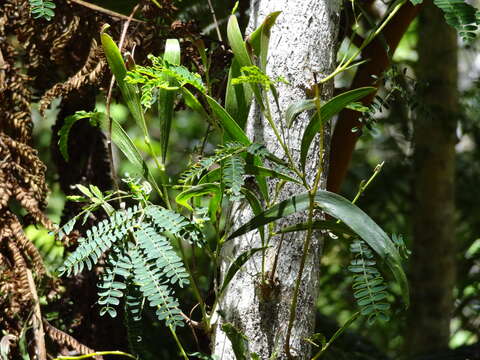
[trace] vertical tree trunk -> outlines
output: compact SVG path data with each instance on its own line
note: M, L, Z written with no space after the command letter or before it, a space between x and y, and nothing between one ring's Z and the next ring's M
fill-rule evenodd
M454 174L455 164L456 122L458 107L457 76L457 38L455 30L446 24L442 12L429 1L420 16L418 52L419 56L418 71L418 79L426 85L424 92L420 97L420 110L414 125L414 166L415 176L414 191L416 200L412 215L414 220L414 233L413 254L411 260L411 275L412 303L407 331L407 346L411 354L425 353L447 347L449 342L449 330L453 301L453 291L455 276L455 233Z
M314 72L319 79L331 72L335 64L337 27L339 18L339 2L335 0L261 0L252 2L249 28L250 32L258 26L269 13L276 11L283 11L272 29L267 71L271 78L284 77L290 84L279 84L277 88L279 93L282 112L293 102L306 98L305 90L314 86ZM276 353L276 359L286 359L284 348L294 286L298 274L305 234L295 232L293 236L285 236L281 245L273 283L262 291L259 287L262 265L261 255L252 258L236 275L218 306L225 317L220 319L214 335L214 353L222 360L235 359L230 342L220 327L223 322L230 322L248 337L251 352L255 352L263 359L269 359ZM307 260L300 288L296 316L290 341L291 354L301 359L307 359L310 352L309 344L304 340L314 331L315 305L318 294L318 277L321 242L319 236L315 236ZM250 138L266 145L269 150L279 156L285 156L268 124L253 108L247 128ZM223 251L222 274L226 271L231 261L248 249L261 247L261 241L257 232L251 232L226 244ZM301 135L308 121L308 115L299 118L292 129L286 129L286 141L295 159L299 159ZM270 241L270 247L266 253L265 272L271 274L275 257L279 247L279 236ZM307 161L307 172L312 178L319 165L318 144ZM287 185L282 191L278 200L282 200L307 190L299 186ZM238 209L237 226L252 218L251 211ZM333 83L323 86L322 94L326 99L333 93ZM280 116L272 102L273 117L278 127L282 127ZM326 188L327 162L322 159L324 169L321 188ZM325 129L325 154L328 154L329 129ZM289 222L305 221L305 215L299 215Z

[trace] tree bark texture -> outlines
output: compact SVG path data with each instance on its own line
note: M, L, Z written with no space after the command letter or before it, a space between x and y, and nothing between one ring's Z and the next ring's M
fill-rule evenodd
M273 282L267 287L260 287L262 268L262 255L255 256L246 263L234 278L220 303L219 308L223 314L216 329L213 342L214 352L221 360L235 359L230 342L220 327L223 322L230 322L248 337L250 352L255 352L263 359L286 359L284 348L293 291L299 270L305 233L294 233L284 237L282 243L279 236L271 239L265 255L264 274L271 274L277 251L279 255ZM339 4L338 0L262 0L251 2L250 22L246 33L253 31L267 15L275 11L282 11L272 29L268 58L267 73L273 79L282 75L290 84L277 84L282 115L289 104L307 98L305 91L314 85L314 72L319 79L331 72L335 65ZM319 261L321 249L321 235L315 233L302 276L295 321L290 342L291 354L301 359L309 359L310 347L306 340L314 331L315 305L318 294ZM281 157L285 155L266 120L261 117L257 109L253 105L247 125L247 134L256 142L265 144L270 151ZM222 275L236 257L249 249L262 247L259 232L253 231L246 235L227 242L223 249ZM302 114L291 129L284 129L286 142L292 153L295 161L299 162L301 136L309 118L308 114ZM319 164L318 141L311 149L306 168L311 183ZM325 189L327 170L330 134L328 126L325 131L324 157L321 162L324 169L320 188ZM283 188L277 202L306 191L302 186L288 184ZM254 216L245 205L234 212L237 227ZM277 226L305 221L306 213L291 217ZM322 95L324 99L331 97L333 90L333 83L323 85ZM282 127L281 115L270 101L274 120L278 127Z
M411 354L430 352L448 347L450 322L453 305L453 290L455 278L455 224L454 181L456 130L458 113L457 66L457 38L456 31L446 24L442 12L429 1L420 15L418 51L419 57L417 77L424 89L420 97L420 110L414 124L414 163L415 179L414 184L415 204L413 209L414 231L413 253L411 259L411 278L412 300L407 331L407 346Z

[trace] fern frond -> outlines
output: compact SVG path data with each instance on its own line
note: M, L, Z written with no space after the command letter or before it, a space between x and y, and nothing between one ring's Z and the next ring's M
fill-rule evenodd
M85 265L90 270L104 252L111 248L112 244L125 237L129 228L135 225L133 219L138 213L138 207L134 206L123 211L118 211L110 218L102 221L87 231L86 238L79 238L79 245L75 251L69 255L62 266L59 270L60 274L66 273L68 276L73 272L75 275L82 271Z
M133 235L142 251L146 260L150 261L154 261L157 267L162 273L165 280L172 284L177 284L181 287L189 284L188 275L179 256L174 251L167 238L157 233L153 227L143 224L141 228L135 231Z
M373 323L378 318L385 320L389 319L388 312L390 305L384 302L388 294L385 290L387 287L382 276L375 266L376 262L373 253L368 246L363 240L357 239L351 244L350 249L354 256L348 270L354 274L353 283L354 296L358 305L361 309L361 314L368 317L368 322Z
M195 180L199 179L204 172L205 172L215 164L217 164L236 154L247 150L244 145L236 142L229 142L215 150L215 154L207 157L203 158L199 161L190 165L187 170L182 173L180 177L180 183L187 184L192 184Z
M113 319L118 314L114 307L120 305L120 300L123 296L123 292L126 288L126 281L132 276L131 272L133 267L128 255L119 250L110 253L106 260L108 266L103 274L102 279L98 286L100 290L98 294L99 298L98 302L100 305L104 305L100 311L100 315L103 316L107 312ZM123 277L124 281L115 281L120 280L118 276Z
M204 242L202 234L195 225L186 218L180 214L170 210L158 206L150 205L144 209L146 215L155 226L159 232L166 232L185 240L199 247L202 247Z
M227 193L231 201L235 201L243 198L243 194L241 193L241 189L244 184L245 166L245 161L241 157L237 156L230 156L225 162L223 172L223 180L226 186Z
M172 294L171 288L164 281L163 272L153 263L150 262L137 248L133 247L129 249L130 258L132 259L134 272L134 279L144 297L147 299L150 306L157 309L156 311L157 319L165 321L167 326L172 326L173 328L185 326L184 324L180 309L178 308L179 304Z
M446 22L451 26L458 30L461 37L466 41L475 38L475 31L477 30L479 22L479 11L474 7L463 0L434 0L434 4L443 11Z
M50 21L55 15L54 11L52 10L56 8L56 7L55 3L49 0L29 0L30 7L30 11L34 19L42 18L47 19L45 20Z

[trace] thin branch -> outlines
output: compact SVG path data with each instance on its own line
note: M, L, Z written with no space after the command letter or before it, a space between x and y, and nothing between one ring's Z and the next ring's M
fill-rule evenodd
M89 9L103 13L109 16L119 18L124 20L137 22L140 23L144 23L144 21L136 19L133 19L133 18L129 20L129 17L111 10L103 8L97 5L81 0L69 0L72 2L85 7L89 8Z
M43 326L40 305L32 273L30 269L25 270L27 273L28 283L33 302L33 308L32 324L35 342L36 359L40 360L46 360L47 356L45 342L45 334Z
M212 5L211 0L208 0L208 3L211 14L213 18L214 23L217 34L218 37L221 42L223 41L222 38L218 23L214 9Z

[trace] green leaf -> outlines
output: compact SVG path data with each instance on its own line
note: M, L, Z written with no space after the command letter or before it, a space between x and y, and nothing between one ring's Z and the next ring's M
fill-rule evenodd
M59 137L58 143L60 152L63 157L67 162L69 161L68 148L68 138L72 127L78 120L95 118L99 116L104 116L104 113L93 112L79 111L65 118L64 123L58 133Z
M237 19L234 15L230 15L227 27L227 35L229 43L240 68L253 65L250 56L248 52L239 27ZM255 95L256 101L263 110L264 107L261 95L260 90L257 84L250 84L252 90Z
M401 258L394 244L383 230L365 213L359 208L348 200L337 194L327 191L321 190L316 193L314 197L315 205L320 208L329 215L340 220L344 223L370 246L377 254L381 258L385 261L394 275L402 290L402 295L407 308L409 304L409 292L407 279L402 267ZM304 193L290 198L279 203L266 210L243 225L230 235L229 239L235 238L259 227L301 211L308 210L310 203L310 198L308 193Z
M159 89L158 94L158 109L160 124L161 135L160 142L162 158L162 163L165 163L167 152L171 127L174 111L174 104L177 92L174 90ZM177 39L167 39L165 47L165 50L163 59L170 64L176 65L180 65L180 54L181 52L179 43ZM166 76L165 76L169 86L170 84L171 78Z
M313 110L317 107L315 99L304 99L299 101L288 106L288 107L285 114L285 119L288 129L292 126L294 121L299 114L305 111Z
M240 66L240 67L253 65L244 42L238 23L236 16L232 15L229 18L227 26L227 34L228 40L234 54Z
M240 128L244 129L246 124L253 95L251 87L247 84L232 85L232 79L237 78L242 75L238 61L234 58L230 67L226 89L225 102L225 109L235 120L240 127Z
M281 10L276 12L273 12L266 16L264 20L260 26L249 35L247 39L247 43L251 46L256 56L260 57L260 67L264 72L266 69L266 62L268 55L268 51L271 29L275 23L277 18L281 14Z
M223 281L218 297L220 298L223 293L235 275L240 269L253 255L259 251L267 249L267 247L263 247L261 248L255 248L248 250L244 252L236 258L234 262L230 265Z
M192 211L192 207L187 203L192 197L196 197L208 194L215 194L219 192L221 187L217 184L206 183L208 184L202 184L194 186L184 191L177 195L176 200L178 204L183 206Z
M230 323L224 323L221 327L229 339L232 345L236 360L249 360L249 351L248 338L241 332L237 329Z
M104 32L108 29L109 25L104 25L101 32L101 42L110 68L115 78L124 100L128 107L138 126L141 128L144 135L148 134L138 91L136 85L126 82L125 77L127 73L127 69L120 51L113 39L107 34Z
M423 3L423 0L410 0L410 2L414 5L418 5Z
M324 123L329 120L343 109L349 104L362 98L375 91L377 89L373 87L364 87L345 92L335 97L330 100L320 108L320 118L317 113L314 115L305 129L302 137L301 148L301 154L300 158L303 169L304 167L310 146L315 136L320 130ZM308 106L313 106L311 103ZM302 107L297 107L297 109L302 108ZM303 108L307 106L304 104Z
M226 132L229 140L235 141L239 142L244 145L250 145L251 143L244 131L242 130L234 119L228 113L216 100L209 96L205 95L208 103L212 110L220 121L222 126Z
M150 180L150 173L146 164L137 148L134 144L132 140L117 121L113 118L111 119L112 125L111 123L112 134L111 134L113 143L118 147L140 174L145 178ZM100 120L100 124L101 128L105 131L109 131L109 126L107 117L103 116Z

